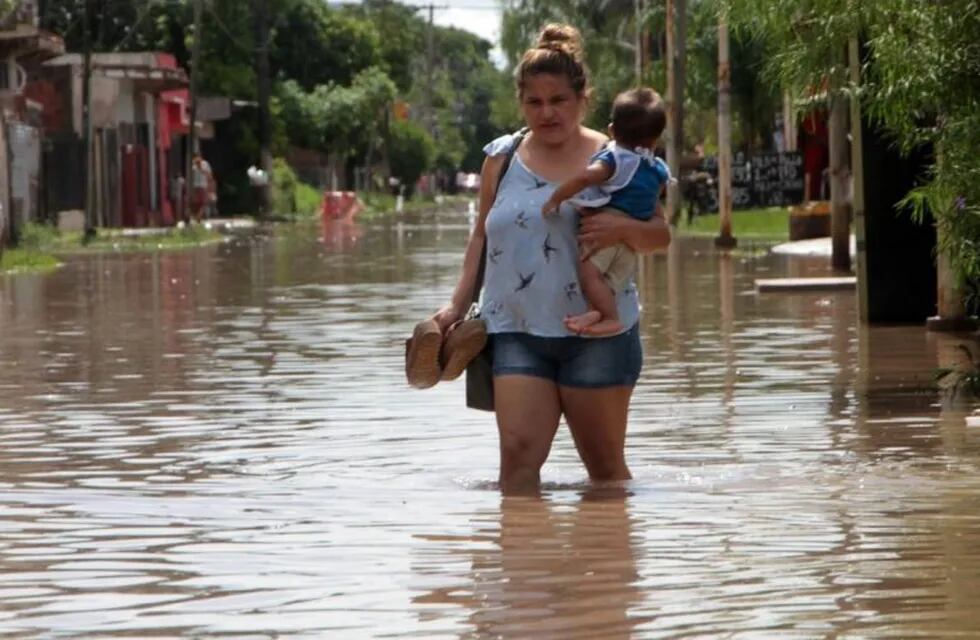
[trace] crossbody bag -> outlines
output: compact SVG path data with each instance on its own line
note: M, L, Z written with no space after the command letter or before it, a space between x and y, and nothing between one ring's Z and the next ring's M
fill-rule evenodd
M474 409L493 412L495 409L492 365L493 361L492 339L489 339L485 347L467 366L465 375L466 391L466 406ZM484 238L471 307L477 308L484 284L487 259L487 249L486 234ZM498 178L494 197L496 201L503 180L521 143L528 133L526 128L515 134L515 142L507 154ZM479 317L479 311L474 311L474 317Z

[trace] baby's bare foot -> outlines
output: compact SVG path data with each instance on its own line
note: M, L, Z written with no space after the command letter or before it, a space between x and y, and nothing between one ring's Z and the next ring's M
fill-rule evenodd
M622 333L624 326L617 320L607 319L590 325L578 332L581 335L592 337L604 337L616 335Z
M573 333L580 334L589 327L598 323L602 320L602 316L598 311L592 310L580 315L567 317L564 321L565 326Z

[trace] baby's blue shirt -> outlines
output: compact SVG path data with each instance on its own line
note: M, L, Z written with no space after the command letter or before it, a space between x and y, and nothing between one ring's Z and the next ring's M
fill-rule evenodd
M617 188L610 188L609 181L598 187L609 195L609 201L605 206L614 208L640 220L649 220L653 215L664 184L669 180L670 173L666 164L659 158L643 154L632 177L624 186ZM612 172L611 181L616 177L617 167L617 155L627 154L642 155L622 148L608 147L593 155L592 162L601 162L609 166Z

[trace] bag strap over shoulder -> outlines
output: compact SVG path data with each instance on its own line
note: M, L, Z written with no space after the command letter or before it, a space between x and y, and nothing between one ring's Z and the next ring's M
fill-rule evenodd
M507 153L498 178L496 187L498 191L518 149L530 130L526 126L513 135L514 142L510 149Z
M499 194L499 190L504 178L512 163L514 157L528 132L528 128L523 128L514 135L514 143L506 155L498 176L494 198ZM486 240L484 240L473 296L472 303L478 303L485 277L487 254Z

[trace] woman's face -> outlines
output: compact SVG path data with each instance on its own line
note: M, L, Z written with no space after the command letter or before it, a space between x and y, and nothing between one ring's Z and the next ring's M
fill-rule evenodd
M526 77L521 98L521 108L526 122L531 131L544 143L560 144L569 138L579 127L584 111L584 98L575 92L566 76L544 73Z

